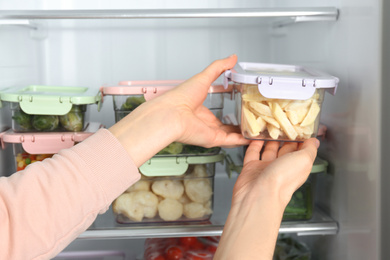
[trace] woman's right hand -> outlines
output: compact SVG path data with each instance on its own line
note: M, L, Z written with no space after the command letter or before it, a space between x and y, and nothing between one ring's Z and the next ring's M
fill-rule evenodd
M247 150L244 160L244 166L234 186L232 204L215 257L215 259L272 259L283 213L294 192L306 181L311 171L317 152L319 141L312 137L301 144L289 142L284 144L280 149L280 142L269 142L264 146L264 141L252 141Z

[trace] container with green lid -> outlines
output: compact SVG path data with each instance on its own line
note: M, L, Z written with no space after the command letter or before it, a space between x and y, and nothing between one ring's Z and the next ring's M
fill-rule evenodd
M130 187L113 202L112 209L118 223L124 224L147 223L160 223L202 221L206 221L211 217L213 210L214 176L216 163L224 160L223 154L209 156L153 158L140 167L140 171L142 175L141 179Z
M86 87L60 86L31 85L29 86L7 88L1 91L1 97L2 104L10 107L12 114L12 129L16 132L54 132L66 131L75 132L82 131L87 127L88 117L87 112L89 105L97 104L100 109L101 97L100 92Z

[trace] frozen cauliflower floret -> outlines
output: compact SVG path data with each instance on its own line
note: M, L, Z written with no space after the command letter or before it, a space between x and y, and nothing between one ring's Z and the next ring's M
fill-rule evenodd
M183 210L184 215L188 218L193 219L201 218L206 215L208 215L212 213L211 208L208 208L203 205L204 204L193 202L192 202L184 205Z
M115 200L113 204L113 211L117 214L122 214L131 220L136 221L142 221L143 217L152 218L156 216L157 211L158 199L156 195L149 191L135 191L128 193L124 193Z
M178 201L184 205L185 204L192 202L188 197L186 194L187 193L182 193L184 194L180 197Z
M135 183L126 190L126 192L139 191L150 191L151 181L141 179L139 181Z
M158 205L158 211L159 215L163 220L168 221L174 221L178 219L182 216L183 212L183 206L181 203L174 199L167 198L167 199L162 200Z
M185 191L187 195L192 201L200 203L204 203L210 200L213 193L210 180L205 178L198 178L194 179L189 179L184 181Z
M208 175L207 170L205 165L201 164L198 164L194 166L194 171L193 169L192 175L196 177L207 177Z
M177 180L156 180L152 185L152 191L157 195L161 196L165 198L178 199L182 196L184 192L184 188L182 182Z

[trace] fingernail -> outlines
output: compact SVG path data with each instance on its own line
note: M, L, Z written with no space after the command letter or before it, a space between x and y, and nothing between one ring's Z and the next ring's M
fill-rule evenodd
M315 143L315 144L317 148L318 149L320 145L320 141L318 139L314 139L316 140Z
M230 58L234 56L236 56L236 54L233 54L228 57L229 58Z

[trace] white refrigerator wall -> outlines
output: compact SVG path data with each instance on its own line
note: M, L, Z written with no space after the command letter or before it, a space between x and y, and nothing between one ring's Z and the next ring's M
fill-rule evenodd
M6 26L0 27L0 87L24 84L38 84L86 86L98 89L104 84L115 84L121 80L185 79L200 71L213 60L236 53L240 61L269 62L304 65L320 69L340 78L340 84L336 96L326 95L321 120L328 128L327 139L321 143L320 155L330 162L329 174L321 177L318 183L318 202L340 225L339 234L334 236L310 236L306 240L314 248L313 254L319 259L381 259L381 227L381 155L381 104L382 84L381 79L382 1L377 0L303 1L186 1L67 1L4 1L0 2L0 9L122 9L163 8L200 8L334 6L341 11L337 22L315 22L294 24L280 28L274 28L272 21L265 19L158 19L136 20L53 20L43 21L44 34L38 37L27 28ZM92 111L91 121L101 121L107 126L114 124L114 115L111 98L106 98L101 112ZM9 171L9 151L1 151L0 163L3 175ZM9 124L9 117L2 111L1 126ZM229 101L227 110L233 111Z

